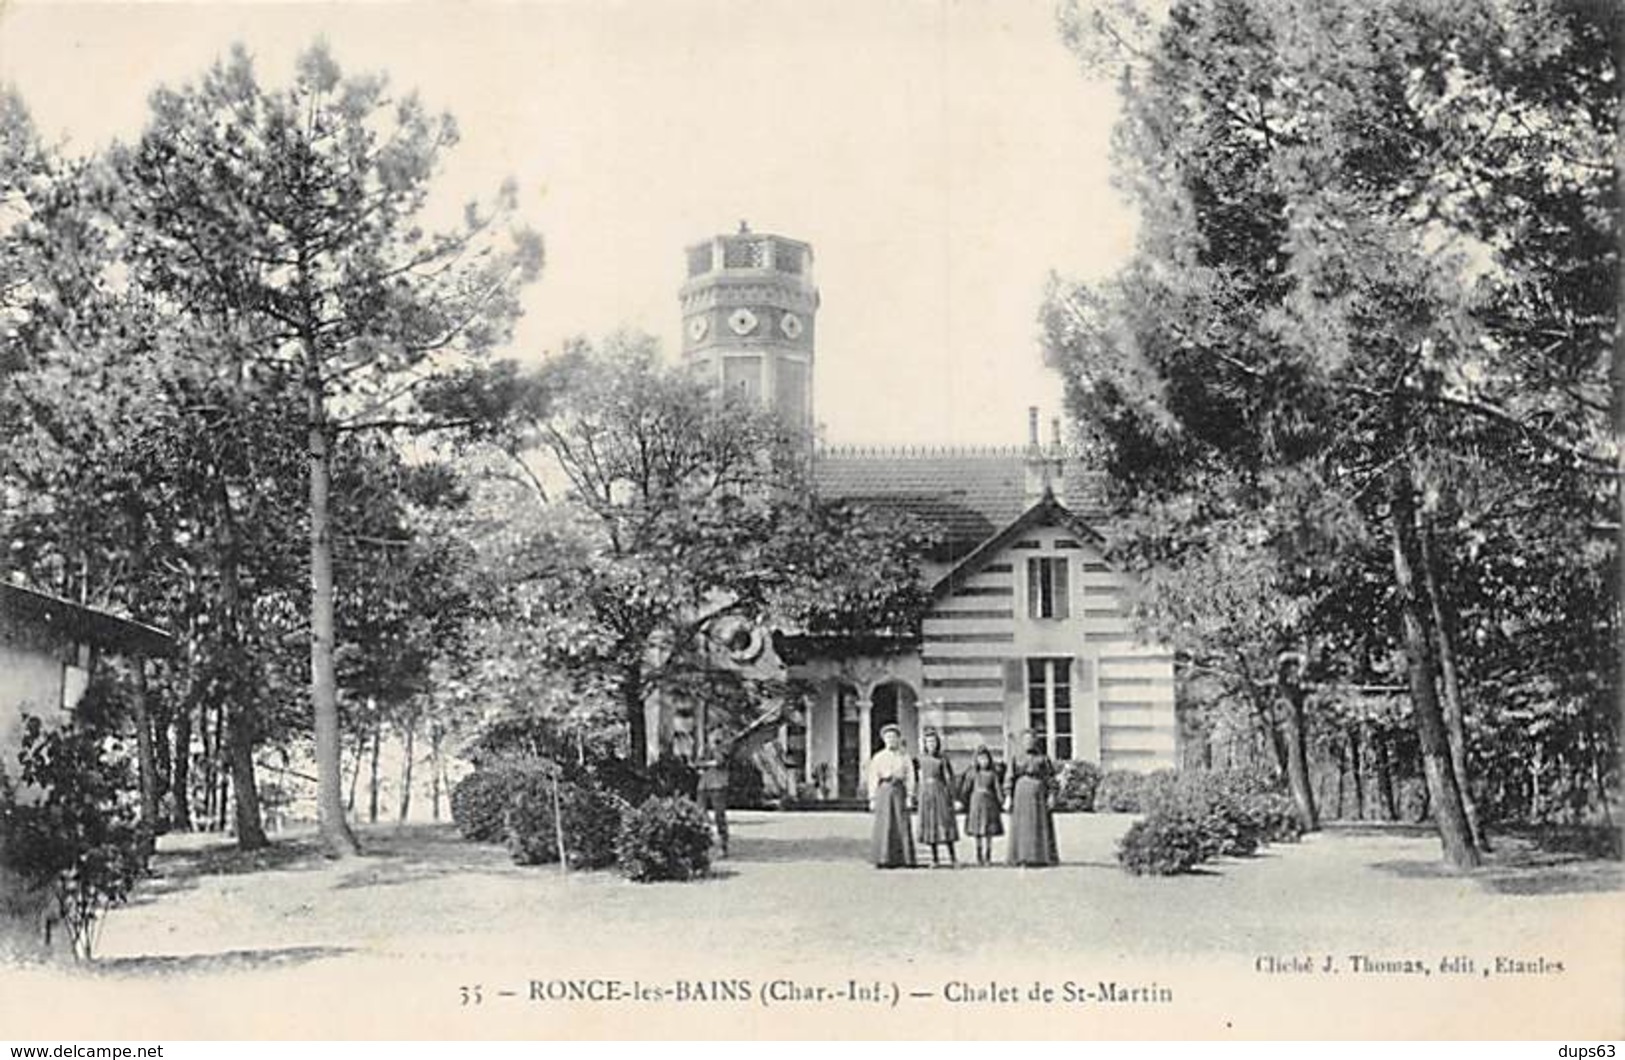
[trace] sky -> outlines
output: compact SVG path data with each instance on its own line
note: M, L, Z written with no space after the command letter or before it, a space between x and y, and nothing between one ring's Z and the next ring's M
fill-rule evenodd
M1134 234L1134 213L1110 183L1109 143L1118 105L1113 86L1086 78L1058 38L1052 2L1019 0L559 0L529 3L72 3L13 0L0 6L0 79L20 90L43 134L78 152L139 134L152 88L192 81L237 41L250 49L263 84L288 84L296 54L320 36L347 73L386 72L393 86L455 116L463 133L439 180L447 197L490 196L506 177L518 182L523 214L547 242L547 267L525 299L526 315L509 356L537 361L576 335L601 336L625 327L657 335L671 358L680 348L679 290L687 245L749 224L812 243L821 302L814 370L816 414L827 443L871 445L1002 445L1025 441L1027 407L1039 405L1044 422L1061 411L1059 379L1043 363L1037 316L1047 275L1103 279L1127 257Z

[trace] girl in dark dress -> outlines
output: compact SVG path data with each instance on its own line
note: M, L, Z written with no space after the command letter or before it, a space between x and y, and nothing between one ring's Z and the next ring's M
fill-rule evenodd
M1059 860L1050 802L1055 785L1055 766L1042 750L1037 734L1029 732L1025 738L1025 752L1011 764L1009 782L1009 795L1012 818L1007 859L1009 864L1024 866L1046 866L1058 864Z
M953 797L953 772L950 762L942 755L940 735L930 730L924 737L922 752L917 764L918 773L917 798L919 815L918 824L918 840L929 845L933 867L939 863L938 845L947 844L951 865L957 866L956 847L958 832Z
M986 865L992 862L992 838L1003 834L1000 780L996 765L988 748L982 746L975 752L970 773L968 786L966 832L975 838L977 864Z

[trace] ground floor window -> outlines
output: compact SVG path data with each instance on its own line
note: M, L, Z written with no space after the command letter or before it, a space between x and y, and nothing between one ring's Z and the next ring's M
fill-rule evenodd
M1069 760L1073 754L1073 720L1070 658L1032 658L1027 660L1028 727L1033 732L1043 734L1045 751L1055 760Z

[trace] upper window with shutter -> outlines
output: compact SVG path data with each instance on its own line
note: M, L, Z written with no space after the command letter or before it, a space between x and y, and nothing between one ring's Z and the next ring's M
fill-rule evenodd
M1068 557L1036 557L1027 559L1028 585L1028 617L1038 619L1066 619L1069 615L1069 598Z

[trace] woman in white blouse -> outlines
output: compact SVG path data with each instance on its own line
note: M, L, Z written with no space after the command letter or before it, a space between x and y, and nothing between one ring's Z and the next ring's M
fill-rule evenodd
M914 762L902 749L902 735L899 726L887 725L881 730L885 746L872 757L868 772L868 794L874 817L872 848L875 864L880 868L909 867L915 865L915 851L909 812L914 786Z

